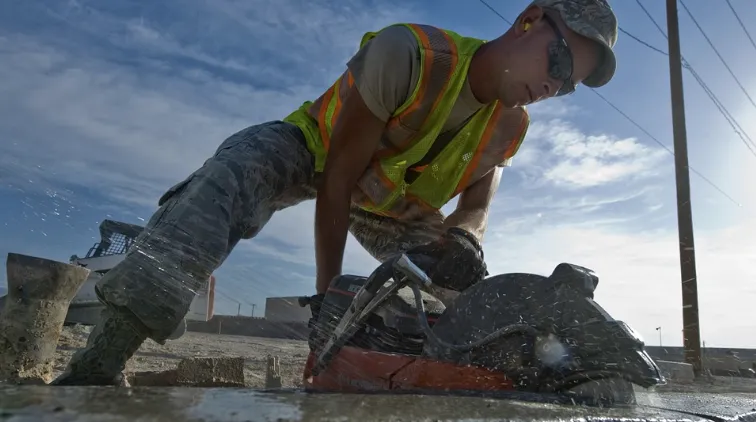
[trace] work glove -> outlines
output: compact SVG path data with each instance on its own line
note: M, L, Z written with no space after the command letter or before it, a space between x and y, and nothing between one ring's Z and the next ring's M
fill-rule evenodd
M310 333L308 337L308 343L310 350L314 352L323 341L319 338L321 330L320 315L321 307L326 294L317 294L312 296L299 297L299 304L301 307L310 306L311 313L311 317L308 321L308 328L310 328Z
M438 240L412 248L406 252L407 256L430 277L434 284L444 288L460 292L482 280L488 273L481 245L475 237L466 230L456 227L451 227Z

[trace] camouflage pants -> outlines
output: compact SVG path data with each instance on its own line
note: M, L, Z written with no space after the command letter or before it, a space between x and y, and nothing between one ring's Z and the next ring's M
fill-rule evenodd
M171 188L160 200L158 209L123 261L104 276L97 286L100 298L112 307L129 309L146 327L155 341L163 342L184 317L196 292L213 271L221 265L240 240L253 238L260 232L275 212L316 197L317 175L314 170L314 158L306 147L303 133L295 126L278 120L247 128L233 135L223 142L212 157L186 179ZM437 214L432 222L420 220L406 221L374 215L353 207L350 217L350 231L364 248L380 261L414 246L432 241L439 236L441 219Z

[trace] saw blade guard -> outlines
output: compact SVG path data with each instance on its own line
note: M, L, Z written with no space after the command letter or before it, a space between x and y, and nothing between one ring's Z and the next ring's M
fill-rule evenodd
M506 372L516 379L524 390L548 392L568 391L586 382L612 378L648 387L664 382L658 367L644 349L644 343L637 333L624 322L615 320L593 299L599 276L584 267L564 263L557 266L550 277L532 274L516 273L493 276L463 292L436 322L432 329L434 335L444 343L459 345L479 344L470 350L445 347L437 342L427 342L424 348L425 357L482 366ZM517 335L501 337L481 345L481 340L509 326L526 326L532 328Z

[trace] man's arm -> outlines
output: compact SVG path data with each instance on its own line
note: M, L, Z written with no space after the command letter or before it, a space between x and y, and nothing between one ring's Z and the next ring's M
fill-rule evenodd
M497 167L483 177L471 185L461 193L455 211L450 214L445 220L444 224L445 228L458 227L465 229L472 234L480 241L482 241L487 225L489 208L493 198L499 186L503 168Z
M359 178L367 167L381 137L385 124L369 110L357 89L357 85L352 85L342 106L340 115L333 129L328 154L316 200L315 226L317 275L316 284L317 293L325 293L333 277L341 274L342 263L349 223L351 193Z
M368 165L377 147L385 125L394 111L404 102L413 88L413 75L419 62L416 41L410 30L402 26L394 26L382 31L351 58L348 65L354 81L343 104L331 137L329 150L316 202L315 233L317 272L316 288L318 293L324 293L333 277L340 275L349 223L351 195L357 181Z

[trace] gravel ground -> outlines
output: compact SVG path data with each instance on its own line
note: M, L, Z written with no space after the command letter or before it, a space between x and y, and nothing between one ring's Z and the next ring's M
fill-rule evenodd
M128 362L125 372L163 371L175 368L180 359L195 357L245 357L245 383L247 387L263 388L265 383L267 355L279 355L283 388L301 387L301 376L309 349L306 341L286 340L251 337L209 334L192 332L188 332L177 340L167 342L164 347L150 340L146 341L132 359ZM85 345L91 327L77 325L64 327L59 342L55 362L55 378L62 372L74 352Z
M195 357L215 357L224 356L245 358L245 382L247 387L256 388L264 388L267 355L279 355L282 380L282 387L287 388L300 387L303 368L309 350L306 341L285 340L253 337L223 335L188 332L179 339L167 342L164 346L148 340L128 363L125 372L162 371L175 368L180 359ZM655 387L653 391L664 392L756 393L756 379L720 377L712 377L706 380L685 384L671 383ZM59 375L76 349L84 346L91 327L79 326L69 326L64 328L59 341L55 364L55 376Z

